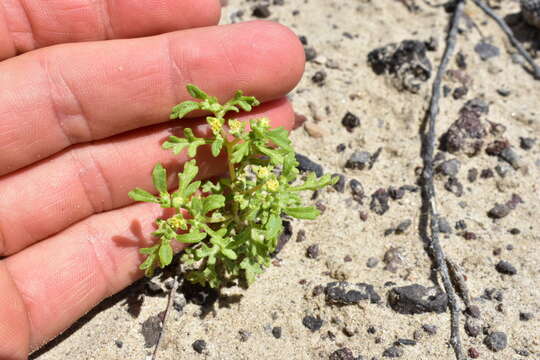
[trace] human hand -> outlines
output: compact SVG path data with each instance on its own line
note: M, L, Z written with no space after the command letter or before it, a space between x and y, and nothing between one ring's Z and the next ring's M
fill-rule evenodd
M0 6L0 113L0 254L0 261L0 359L21 359L68 327L101 300L121 290L142 275L138 268L142 258L137 249L153 241L146 235L153 231L153 220L162 210L150 204L133 204L126 194L135 187L151 189L150 173L156 161L166 164L171 173L180 169L185 158L176 157L158 146L170 133L171 126L191 126L204 133L204 123L196 118L165 124L171 106L189 98L185 88L186 83L194 83L223 100L231 97L238 88L266 102L248 116L267 116L276 124L291 128L293 117L291 107L283 97L298 82L304 67L303 50L295 35L281 25L260 21L217 27L220 9L218 0L92 1L4 1ZM223 163L207 154L198 160L204 177L216 176L225 170Z

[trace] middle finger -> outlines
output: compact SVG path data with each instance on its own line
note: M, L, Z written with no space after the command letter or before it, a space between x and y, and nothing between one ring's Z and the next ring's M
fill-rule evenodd
M303 50L296 36L288 29L276 23L257 21L238 24L181 31L147 38L61 45L35 51L0 63L0 117L0 176L49 156L73 144L100 139L133 129L165 121L171 106L188 98L185 83L194 83L221 99L229 98L238 88L263 100L275 99L291 90L299 80L304 66Z

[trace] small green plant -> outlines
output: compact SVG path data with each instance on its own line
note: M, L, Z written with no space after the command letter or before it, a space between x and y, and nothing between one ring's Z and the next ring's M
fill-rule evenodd
M250 111L260 103L256 98L244 95L239 90L232 99L223 104L194 85L188 85L187 90L192 97L201 101L185 101L173 107L170 119L180 119L192 111L203 110L214 115L205 117L213 135L208 138L196 137L191 128L184 128L184 137L171 136L163 144L163 148L178 154L186 149L189 157L195 157L200 146L209 145L215 158L224 150L227 156L228 176L216 182L196 180L199 169L195 159L186 162L182 172L178 174L178 188L172 192L168 191L166 170L160 163L155 166L152 173L153 183L159 195L154 195L137 187L128 194L135 201L151 202L175 210L175 214L167 219L156 219L157 230L151 234L160 240L153 246L139 250L148 257L139 267L150 277L156 268L168 266L173 258L172 240L193 245L183 252L182 263L192 268L187 275L187 280L216 288L233 279L246 279L249 286L263 269L269 265L271 255L283 230L282 219L283 214L300 219L315 219L320 213L315 207L303 207L299 192L306 190L316 190L337 181L328 175L318 178L310 172L301 184L296 181L299 174L298 166L288 133L284 128L270 128L268 118L251 119L248 124L235 119L224 119L228 112Z

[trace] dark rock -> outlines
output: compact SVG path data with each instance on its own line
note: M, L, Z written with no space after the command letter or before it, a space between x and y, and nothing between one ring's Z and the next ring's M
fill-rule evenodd
M123 346L123 342L120 340L115 340L115 344L118 348L122 348Z
M401 338L396 341L395 345L401 345L414 346L418 343L414 340L410 339L408 339Z
M498 272L502 274L510 275L514 275L517 274L517 269L510 263L502 260L497 263L495 267Z
M397 226L397 227L395 231L396 234L401 234L405 232L411 225L412 224L412 220L411 219L407 219L403 221Z
M389 195L387 191L385 189L381 188L374 192L371 197L370 209L374 212L379 215L383 215L385 213L389 210Z
M533 313L527 312L520 312L519 317L520 321L528 321L534 318L534 317Z
M152 347L156 345L160 335L161 329L161 319L157 316L151 316L146 319L142 324L141 332L145 340L145 347L148 348Z
M468 318L465 323L464 328L467 335L471 337L477 337L481 332L481 326L477 323L479 322L469 318Z
M319 295L323 293L324 291L324 286L320 285L318 285L314 287L312 291L312 294L314 297Z
M355 179L351 179L349 182L349 186L354 200L359 202L362 203L362 201L365 196L365 194L364 189L362 185L359 181Z
M345 186L346 180L345 176L342 174L336 174L338 173L334 174L333 173L332 177L338 177L338 181L333 185L332 185L335 190L341 193L344 193Z
M279 237L276 247L273 253L272 252L272 257L274 257L281 252L292 236L293 232L292 224L290 221L284 220L282 222L284 228L283 231Z
M305 241L306 237L306 233L304 229L302 229L298 231L297 235L296 242L301 242Z
M337 350L330 354L329 359L330 360L355 360L355 358L352 352L349 348L344 347Z
M500 351L506 348L507 344L507 335L503 332L492 332L491 334L487 335L484 339L484 343L491 351L496 352Z
M273 0L273 5L282 6L286 3L285 2L284 0Z
M503 218L507 216L511 211L511 208L509 207L505 204L496 204L490 211L489 209L488 215L490 218L497 219Z
M465 96L468 92L468 88L464 86L462 86L457 88L453 91L452 96L454 100L458 100Z
M404 351L401 347L397 346L393 346L383 351L382 357L393 358L398 358L404 355Z
M304 48L305 58L307 62L309 62L314 60L317 56L317 51L312 47L306 47Z
M432 36L428 40L424 42L428 51L436 51L438 48L438 42L436 38Z
M500 88L496 90L499 95L503 97L508 97L511 93L511 91L507 89L501 88Z
M272 335L277 339L281 338L282 334L282 328L280 327L274 327L272 330Z
M532 138L530 138L520 137L520 147L524 150L529 150L533 148L536 142L536 139Z
M512 196L510 200L506 202L506 205L512 210L516 208L518 204L523 203L525 203L524 202L520 196L516 194L512 194Z
M298 163L299 163L298 168L301 173L309 172L313 172L318 176L316 177L321 177L324 173L323 169L321 165L313 161L306 156L298 153L297 152L295 156Z
M478 176L478 171L476 168L472 168L468 170L467 179L470 183L471 183L475 182Z
M308 40L306 36L305 35L301 35L300 34L299 39L303 46L304 44L304 46L308 45Z
M483 138L488 134L480 119L481 115L487 113L489 108L487 104L482 99L474 99L467 102L460 111L460 116L441 137L440 142L441 150L453 153L462 152L470 156L478 155L483 145Z
M325 71L323 70L319 70L321 71L318 71L313 75L311 79L313 83L320 85L318 86L322 86L324 83L326 79L327 75Z
M466 308L466 314L474 318L479 319L481 315L481 313L480 308L476 305L471 305Z
M267 18L271 16L271 12L268 5L257 5L253 8L252 15L253 16L259 18Z
M437 327L434 325L424 324L423 326L422 324L422 329L427 333L430 335L435 335L437 332Z
M339 153L343 152L344 150L345 152L346 146L346 145L342 143L340 144L336 147L336 151Z
M302 323L304 326L313 332L317 331L321 328L323 324L323 320L319 317L309 316L310 315L303 317Z
M503 150L510 147L510 145L508 141L504 140L495 140L487 145L486 149L486 153L489 155L494 156L500 156Z
M419 91L422 83L427 81L431 77L432 67L430 60L426 55L426 45L422 42L414 40L405 40L398 44L394 43L388 44L387 46L375 49L368 54L368 63L377 75L387 74L393 78L395 86L400 90L404 89L414 93Z
M468 349L468 356L473 359L479 358L480 354L476 348L471 347L471 348Z
M461 164L459 160L457 159L453 159L445 161L439 165L436 169L437 172L441 173L446 176L455 177L458 173L460 169Z
M376 303L380 302L381 298L375 291L372 285L361 283L354 284L342 281L340 282L331 282L326 285L325 290L326 297L325 298L328 303L340 305L345 305L356 304L363 300L368 300L372 303Z
M403 187L397 188L390 186L387 191L388 191L389 196L394 200L399 200L403 198L405 194L405 190Z
M351 132L357 127L361 124L360 120L357 116L352 113L348 111L342 119L342 124L347 130L347 131Z
M345 165L346 168L363 170L367 165L368 167L371 160L371 155L369 152L363 151L355 151L350 157L347 161Z
M392 247L384 253L383 261L385 264L384 270L385 270L389 271L393 273L397 272L398 267L403 263L403 256L401 252L401 248Z
M308 246L308 247L306 251L306 256L309 258L314 259L318 258L319 254L319 246L316 244Z
M194 342L193 341L192 347L197 353L201 354L206 349L207 345L207 344L204 340L200 339L199 339Z
M394 311L404 314L417 314L427 312L432 312L441 313L446 311L448 301L445 293L434 287L428 288L418 284L414 284L406 286L393 288L389 293L388 301Z
M463 220L458 220L455 225L455 229L458 230L463 230L467 229L467 225L465 221Z
M510 147L506 147L508 148L503 149L499 155L499 158L505 161L511 165L514 169L518 169L522 166L521 163L519 155Z
M465 55L462 51L459 51L456 55L456 64L458 67L459 68L463 70L467 68L466 56Z
M455 177L449 177L447 181L445 182L444 187L446 190L452 193L458 197L461 197L463 194L463 186L459 180Z
M369 258L368 259L366 265L368 268L372 268L376 267L379 262L379 260L377 258L371 257Z
M480 174L480 176L482 179L486 179L494 177L494 173L492 169L488 168L487 169L483 169Z
M480 56L481 60L485 61L489 59L500 55L500 51L499 48L493 45L483 41L480 41L474 48L475 52Z
M440 217L438 223L440 232L446 234L450 234L452 233L452 229L450 225L447 220L443 217Z

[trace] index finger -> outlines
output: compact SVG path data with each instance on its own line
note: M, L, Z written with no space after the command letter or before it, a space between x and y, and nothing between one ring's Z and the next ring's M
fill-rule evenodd
M41 47L62 43L136 37L152 35L188 28L215 25L219 21L220 13L219 0L115 0L56 0L52 1L30 0L3 0L0 4L0 60Z

